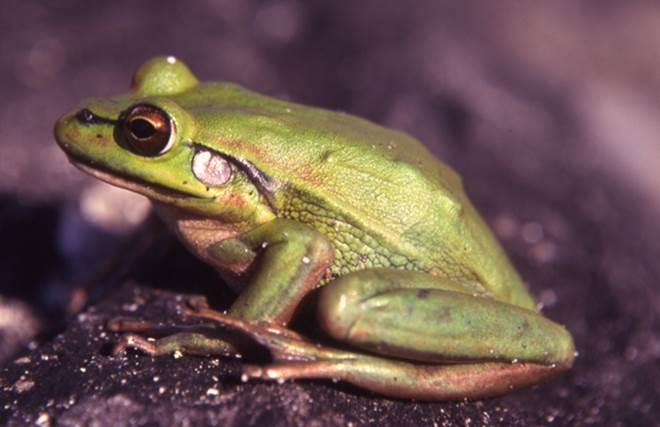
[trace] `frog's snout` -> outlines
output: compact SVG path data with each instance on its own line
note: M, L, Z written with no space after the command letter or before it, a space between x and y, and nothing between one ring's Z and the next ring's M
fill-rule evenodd
M89 129L88 125L95 123L98 119L88 108L81 108L70 112L60 117L55 123L53 131L55 140L59 146L68 156L81 157L86 157L85 153L89 152L92 148L89 143L93 141L100 141L102 133L97 129Z
M57 143L65 152L68 152L68 142L69 138L67 136L70 125L69 123L72 117L72 113L68 113L58 119L55 123L53 130L54 136Z

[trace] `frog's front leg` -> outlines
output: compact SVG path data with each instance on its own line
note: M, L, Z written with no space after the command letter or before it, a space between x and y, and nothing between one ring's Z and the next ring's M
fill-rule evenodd
M318 309L320 325L334 338L371 353L334 351L300 343L298 339L290 339L271 333L250 322L240 322L229 325L250 334L272 350L276 363L262 368L247 368L248 376L272 379L303 378L326 378L341 379L371 390L392 396L435 400L490 396L531 384L570 367L574 356L573 340L563 327L530 310L499 301L487 295L475 295L470 288L450 280L423 273L400 270L374 269L349 274L326 286L321 292Z
M316 287L332 262L334 255L332 244L323 234L308 226L292 220L279 218L259 226L235 239L223 240L212 246L208 251L214 258L225 261L230 261L245 257L254 258L257 252L262 251L260 258L248 285L242 290L229 311L229 315L243 319L265 321L285 326L289 322L302 298Z
M229 311L229 316L242 319L258 321L284 326L289 322L302 298L317 285L333 259L332 245L324 235L306 225L286 219L276 219L259 226L237 237L217 242L208 249L210 256L222 265L257 263L249 283L236 299ZM225 355L235 353L235 347L231 340L205 333L195 332L182 332L155 340L148 340L136 334L126 334L115 348L115 352L120 352L128 348L135 348L153 355L170 354L175 351L194 354L212 354ZM208 309L195 300L196 310Z

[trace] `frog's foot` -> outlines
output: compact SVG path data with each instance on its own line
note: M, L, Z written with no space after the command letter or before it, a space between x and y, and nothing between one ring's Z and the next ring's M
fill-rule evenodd
M106 328L111 331L124 333L113 349L113 354L119 354L124 352L128 349L135 349L153 356L181 353L185 354L234 356L238 353L234 345L235 339L231 334L222 334L214 324L181 325L175 326L162 325L150 321L120 318L115 318L107 323ZM188 305L196 309L208 309L208 304L206 298L201 296L189 298Z

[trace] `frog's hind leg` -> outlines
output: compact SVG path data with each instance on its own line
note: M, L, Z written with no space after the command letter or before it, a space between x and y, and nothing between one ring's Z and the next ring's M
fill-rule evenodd
M320 346L305 340L290 330L262 322L237 319L212 310L200 309L192 315L215 321L222 325L245 333L270 350L275 363L265 366L246 365L243 373L246 378L257 378L280 381L299 378L321 378L346 381L359 387L389 396L425 400L442 400L492 396L532 384L557 372L557 366L534 363L491 362L485 363L440 365L424 363L420 364Z
M290 378L330 378L344 380L364 388L392 396L433 400L490 396L536 382L570 367L574 356L573 341L564 328L530 310L496 300L492 296L475 294L472 288L427 274L400 270L372 269L349 274L322 288L318 308L320 324L333 338L364 350L359 352L337 350L316 346L294 335L253 322L215 316L211 313L198 312L200 316L242 331L270 349L275 363L264 367L248 367L244 373L249 377L283 380Z

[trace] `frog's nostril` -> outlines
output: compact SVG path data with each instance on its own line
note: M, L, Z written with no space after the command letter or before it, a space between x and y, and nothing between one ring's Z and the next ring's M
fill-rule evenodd
M76 115L76 117L80 122L85 123L89 123L93 122L94 118L94 114L88 109L86 108L81 109Z

